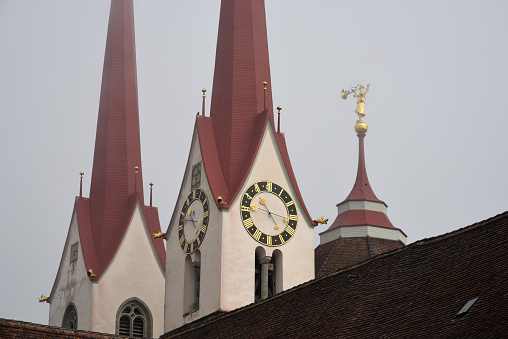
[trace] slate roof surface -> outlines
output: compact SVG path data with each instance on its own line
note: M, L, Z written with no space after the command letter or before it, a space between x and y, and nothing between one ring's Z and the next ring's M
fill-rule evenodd
M101 339L128 338L126 337L118 336L86 331L70 330L52 326L48 326L0 318L0 338L18 339L96 339Z
M303 284L264 301L246 306L205 323L195 322L165 334L161 338L243 338L247 337L266 338L446 338L506 338L508 333L508 212L501 214L470 226L438 237L423 240L378 256L352 267L332 273ZM456 320L457 313L473 298L480 298L465 316Z

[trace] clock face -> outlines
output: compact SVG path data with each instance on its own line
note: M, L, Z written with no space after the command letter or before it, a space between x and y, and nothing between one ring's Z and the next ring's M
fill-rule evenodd
M298 218L296 206L294 201L287 190L283 189L280 185L269 181L259 181L248 187L241 199L241 218L245 228L252 238L263 245L272 246L280 246L291 240L296 231Z
M179 243L184 253L191 254L197 250L203 241L208 227L209 217L209 202L206 193L199 188L192 190L185 201L180 214L178 230Z

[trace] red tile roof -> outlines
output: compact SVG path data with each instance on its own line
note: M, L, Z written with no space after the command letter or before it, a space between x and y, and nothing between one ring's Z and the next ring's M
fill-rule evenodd
M158 213L156 208L144 206L140 142L134 28L133 0L112 0L108 30L99 109L93 167L89 199L77 197L75 206L77 214L81 245L87 270L92 269L98 280L107 267L118 249L131 219L137 202L140 201L150 233L160 232ZM165 267L165 251L162 239L152 239L162 266ZM135 166L139 167L137 175L135 172Z
M375 257L358 265L335 272L308 282L263 301L217 316L196 321L166 334L161 338L243 338L247 337L266 338L474 338L505 338L508 331L508 310L506 306L508 286L508 211L497 216L462 229L437 237L423 240ZM456 319L457 314L471 299L480 298L464 317Z
M268 120L276 135L277 144L293 186L310 221L311 220L302 198L292 168L283 135L274 131L273 109L264 0L222 0L221 7L210 117L198 116L197 125L204 166L214 199L220 195L227 204L219 207L228 208L238 194L250 171L261 142ZM262 89L264 80L268 83L267 90Z

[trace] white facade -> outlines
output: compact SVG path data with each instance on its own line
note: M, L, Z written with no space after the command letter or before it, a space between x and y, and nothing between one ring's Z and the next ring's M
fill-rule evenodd
M185 257L178 240L178 216L184 202L191 189L191 174L192 166L201 161L201 157L197 130L194 134L191 149L182 187L168 231L167 246L165 331L169 331L184 324L219 310L229 311L254 302L255 277L255 255L269 257L276 256L279 261L276 266L277 293L314 278L314 257L313 228L305 213L291 182L280 154L270 122L268 122L258 153L247 179L236 198L228 209L217 209L209 187L204 168L201 172L201 188L205 190L210 200L210 219L207 233L199 249L201 275L199 298L199 310L185 315L184 304L184 275ZM294 236L284 245L275 247L265 246L254 240L246 230L241 219L241 197L246 189L255 182L268 180L282 186L292 197L296 204L298 215L298 225Z
M74 213L54 289L51 294L50 317L49 325L61 326L66 308L72 302L76 307L78 315L78 329L113 334L117 333L117 318L120 306L126 301L133 298L140 301L149 311L152 325L151 336L157 337L163 334L165 272L159 260L145 221L139 199L123 239L114 257L107 268L98 281L89 281L80 245L76 264L70 264L71 245L77 242L80 244L76 213Z
M92 305L92 286L86 272L86 268L82 252L77 221L77 214L76 209L74 209L61 261L53 289L50 296L50 302L49 325L54 326L64 326L63 321L64 314L67 308L71 303L76 307L78 318L78 329L92 331L91 323ZM76 260L71 263L71 249L72 245L77 243L78 254Z

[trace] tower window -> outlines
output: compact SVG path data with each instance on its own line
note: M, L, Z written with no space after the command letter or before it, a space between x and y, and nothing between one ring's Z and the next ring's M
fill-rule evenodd
M71 263L73 263L77 261L78 255L78 242L75 242L75 243L71 245L70 262Z
M201 173L201 163L197 163L192 167L192 171L191 188L192 190L196 188L200 187Z
M72 302L67 308L64 314L62 325L62 327L74 330L77 329L78 323L78 318L77 311L75 306Z
M119 335L137 337L150 337L152 334L152 322L151 315L147 307L140 301L136 299L130 299L121 306L117 315L117 334Z
M200 253L199 250L195 253L196 259L194 262L189 254L185 260L185 274L184 299L183 312L184 316L196 312L199 308L200 282Z

